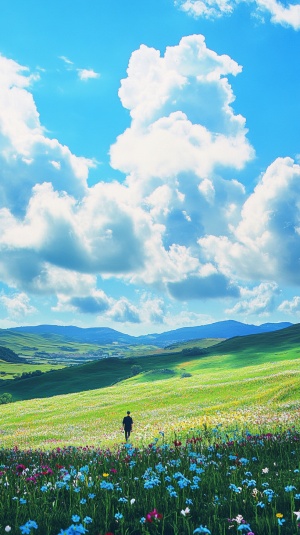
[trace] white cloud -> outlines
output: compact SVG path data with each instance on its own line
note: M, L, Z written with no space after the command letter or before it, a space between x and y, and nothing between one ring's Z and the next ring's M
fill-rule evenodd
M241 212L241 218L238 226L229 225L223 236L209 235L199 239L199 244L207 260L213 261L223 273L233 274L244 279L253 280L270 280L278 283L283 282L287 284L300 284L299 258L300 238L300 205L298 200L300 193L300 166L294 163L291 158L279 158L270 165L253 192L245 202Z
M20 318L31 314L37 311L30 303L30 298L23 292L20 293L16 293L11 296L5 295L0 295L0 302L6 310L11 318Z
M267 315L275 309L276 303L279 293L279 289L277 283L262 283L252 289L244 288L240 289L241 296L239 302L235 306L230 309L225 310L225 314L232 315L240 314L245 316L254 315Z
M78 76L80 80L85 81L86 81L90 79L96 79L100 77L100 74L91 69L77 69Z
M132 186L143 181L145 192L149 194L149 187L168 181L172 186L178 173L192 173L203 179L218 166L230 167L240 169L253 157L254 152L246 137L245 119L240 115L235 115L231 106L235 96L226 76L241 73L241 67L228 56L217 54L206 47L204 37L199 34L182 38L178 46L168 47L162 58L159 51L143 46L132 54L129 64L127 78L122 80L119 95L124 107L129 109L132 119L131 127L118 137L117 141L110 149L112 166L130 175L127 182Z
M95 166L95 162L90 159L75 156L68 147L60 144L58 140L47 137L32 95L29 90L31 84L36 80L36 76L28 74L28 70L12 60L0 56L0 85L1 91L0 114L0 206L5 206L17 214L22 213L31 196L31 190L36 184L46 181L52 182L54 188L66 191L79 197L85 193L87 187L86 183L89 169Z
M300 313L300 296L295 296L290 300L284 300L278 307L278 311L288 314L294 315Z
M281 3L274 0L256 0L258 8L262 10L270 13L272 22L284 26L291 26L295 30L300 30L300 4L288 4L285 6Z
M215 168L222 166L241 168L254 153L246 138L245 120L232 111L233 92L226 75L235 75L242 70L229 56L220 56L206 47L203 36L190 36L182 39L178 46L168 48L162 58L158 51L143 46L131 56L127 80L122 81L120 94L123 104L131 109L132 124L112 148L112 159L120 170L128 169L130 174L124 183L99 183L89 189L86 180L93 161L75 156L68 148L45 135L33 97L25 87L30 83L30 75L16 63L3 59L3 71L7 73L2 86L7 97L6 107L0 105L0 142L3 148L2 157L0 199L3 206L0 210L0 277L10 286L37 293L54 291L59 297L59 303L87 310L110 306L91 290L95 282L83 277L96 276L117 277L131 283L145 284L170 293L182 300L189 296L196 283L198 299L205 294L204 285L215 277L217 281L212 296L236 293L230 277L218 269L211 273L211 264L200 259L197 241L199 234L215 232L234 221L245 194L243 186L235 180L224 180L215 173ZM134 314L134 310L123 305L116 308L116 315ZM70 284L55 283L59 269L65 278L70 276ZM79 283L92 286L80 295L76 287ZM217 214L211 219L212 207ZM13 128L7 110L11 111Z
M74 65L74 64L70 59L63 55L58 57L60 58L58 59L61 59L65 64L70 65Z
M139 309L125 298L122 298L116 302L112 307L109 313L108 312L108 317L113 321L120 323L141 323Z
M300 30L300 4L294 4L290 3L285 6L281 3L274 0L253 0L249 2L246 0L175 0L174 3L183 11L196 18L210 18L214 19L222 16L231 14L240 2L246 2L256 8L256 13L265 12L271 14L271 22L282 25L282 26L291 27L295 30Z
M223 15L232 13L235 2L232 2L232 0L205 0L207 1L199 0L175 0L175 5L177 5L184 11L196 18L200 17L209 18L215 18L219 17Z

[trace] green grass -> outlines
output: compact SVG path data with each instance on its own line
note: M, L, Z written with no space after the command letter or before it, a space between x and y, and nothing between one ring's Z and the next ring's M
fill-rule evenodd
M47 372L51 370L56 370L64 367L63 365L55 364L56 363L50 364L29 364L9 363L5 361L0 360L0 380L4 380L12 379L21 374L25 372L32 372L36 370L39 370L43 372Z
M153 434L162 430L166 433L188 433L191 428L196 428L207 422L211 425L224 422L234 427L239 421L242 426L263 426L271 423L285 426L292 422L299 423L300 389L300 329L298 325L297 334L294 327L285 330L284 337L276 342L277 333L264 334L262 346L257 343L259 335L226 341L210 349L209 354L200 356L188 356L180 352L125 359L110 358L47 373L42 376L19 381L1 382L0 393L9 392L17 402L1 407L1 439L3 445L20 444L25 447L39 446L46 447L50 444L118 444L122 438L120 423L126 411L131 409L135 423L134 440L138 443L149 440ZM142 373L129 378L132 365L137 363L142 367ZM190 373L190 377L182 377L183 373ZM166 373L166 369L173 373Z

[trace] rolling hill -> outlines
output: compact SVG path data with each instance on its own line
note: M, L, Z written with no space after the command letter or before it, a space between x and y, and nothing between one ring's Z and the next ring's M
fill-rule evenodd
M132 358L110 358L99 360L82 365L74 366L45 373L41 376L14 381L8 381L0 385L0 393L7 392L12 394L14 400L19 400L48 397L103 388L128 379L137 383L168 379L173 376L180 377L184 373L199 373L208 369L220 371L223 367L227 370L283 360L300 358L300 323L275 332L231 338L204 350L200 349L190 354L184 350L176 352L169 352ZM131 379L133 365L139 365L141 373Z

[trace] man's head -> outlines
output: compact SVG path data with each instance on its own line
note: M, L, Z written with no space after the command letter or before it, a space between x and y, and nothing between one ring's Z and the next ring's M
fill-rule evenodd
M127 411L127 415L130 415L130 411Z

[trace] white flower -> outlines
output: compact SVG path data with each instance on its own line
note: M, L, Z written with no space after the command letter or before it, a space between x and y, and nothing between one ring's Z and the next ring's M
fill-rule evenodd
M262 473L268 473L269 471L269 470L267 467L262 469Z
M4 532L10 532L12 528L8 525L7 525L4 530L6 531Z
M181 514L185 516L190 513L190 510L187 506L185 510L181 510Z
M134 502L135 503L136 500L133 498L130 500L130 501L131 506Z

